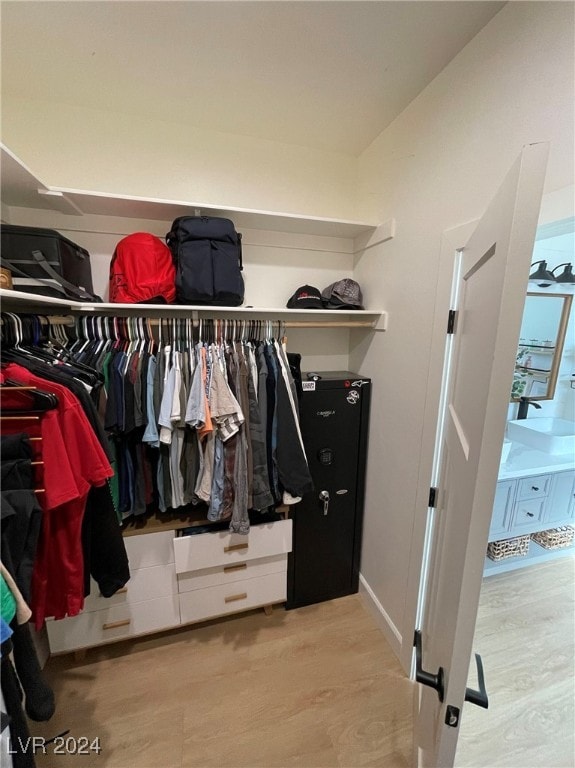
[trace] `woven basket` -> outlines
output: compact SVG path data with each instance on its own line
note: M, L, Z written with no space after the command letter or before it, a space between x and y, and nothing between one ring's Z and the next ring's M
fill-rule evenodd
M528 553L530 537L526 535L508 539L490 542L488 543L487 552L487 556L494 561L498 561L512 557L526 556Z
M532 534L531 537L537 544L546 549L551 550L571 546L575 538L575 528L568 526L562 526L562 527L546 530Z

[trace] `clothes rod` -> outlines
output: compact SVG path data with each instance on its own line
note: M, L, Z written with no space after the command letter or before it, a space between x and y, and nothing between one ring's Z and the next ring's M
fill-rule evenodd
M268 322L279 323L287 329L294 328L374 328L374 322L369 320L351 320L347 321L343 320L327 320L285 321L277 316L272 321L266 320L261 320L260 322ZM49 315L43 317L42 321L45 317L52 325L58 325L73 326L75 322L74 316L55 316ZM238 316L234 318L199 318L211 322L215 320L225 322L238 322L236 323L258 321L256 317L242 318ZM185 319L187 318L173 318L169 316L162 318L146 318L151 326L158 326L160 322L168 323L172 320ZM198 322L197 317L191 317L195 326ZM92 319L99 317L97 314L86 316ZM135 315L132 317L145 317L145 315ZM108 315L102 315L102 317L115 317ZM80 314L79 318L84 317Z
M373 328L374 326L373 322L367 321L292 321L288 322L282 323L283 327L290 328L361 328Z
M246 323L255 322L280 324L284 328L353 328L357 327L374 328L374 322L365 320L361 321L331 321L327 320L321 321L284 321L283 319L276 317L272 320L265 319L261 320L254 318L248 319L238 317L234 318L199 318L207 322L236 323ZM149 318L148 321L152 326L156 326L163 322L167 324L173 319L179 319L167 317L168 318ZM198 321L194 318L189 318L194 320L196 326Z
M228 318L224 319L218 318L200 318L207 322L236 323L241 323L260 322L264 323L271 322L275 324L280 324L282 328L288 329L294 328L374 328L374 322L365 320L361 321L310 321L285 321L279 318L275 318L272 320L247 320L239 318ZM160 318L150 318L149 323L153 326L158 326L160 322ZM168 324L171 318L163 318L162 321ZM197 322L194 318L194 324L197 328Z
M42 325L46 325L48 323L52 325L61 325L74 326L74 317L70 315L37 315L39 320ZM11 314L36 315L34 311L27 311L29 312L13 313ZM12 321L6 321L0 317L0 325L2 325L6 322L10 323Z

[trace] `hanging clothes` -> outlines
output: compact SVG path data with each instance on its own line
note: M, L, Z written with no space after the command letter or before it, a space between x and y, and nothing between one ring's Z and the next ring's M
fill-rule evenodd
M100 326L91 318L77 322L78 340L71 351L73 360L102 363L106 427L117 466L117 507L122 520L154 511L184 510L188 506L204 505L206 518L214 523L229 519L230 530L246 534L249 530L249 510L263 511L282 503L296 503L312 486L300 430L295 386L284 348L271 335L261 340L254 328L246 337L244 325L234 323L204 322L203 330L193 329L189 319L161 321L157 341L141 319L100 318Z
M112 595L130 579L127 556L108 484L113 472L107 453L108 439L100 423L94 392L100 382L99 372L57 357L52 348L32 343L28 346L14 341L6 331L11 321L3 315L2 384L2 475L12 484L19 475L22 482L18 498L19 506L10 503L15 498L3 499L3 514L14 512L19 520L19 526L9 525L7 531L19 532L20 546L2 536L2 558L15 577L19 587L32 608L36 625L40 629L46 617L62 618L75 615L82 609L85 595L89 593L90 574L94 577L103 595ZM42 490L30 492L30 476L16 471L14 462L31 460L42 467L39 475ZM53 407L39 411L30 407L30 398L38 399L40 392L53 399ZM22 493L27 490L36 508L22 508ZM9 568L16 555L19 565ZM4 493L17 492L10 486ZM27 572L28 580L18 581ZM32 553L34 538L38 544Z

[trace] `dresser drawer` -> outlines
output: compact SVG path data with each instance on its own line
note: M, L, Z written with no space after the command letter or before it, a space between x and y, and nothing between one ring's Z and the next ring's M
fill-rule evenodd
M167 531L163 532L151 533L124 537L124 541L129 560L130 571L132 570L160 565L164 565L174 562L173 535L173 531Z
M117 605L98 611L86 612L74 617L57 621L49 620L46 624L51 652L56 653L104 644L108 642L173 627L180 624L178 596L172 595L129 605Z
M185 592L223 584L232 584L239 581L268 575L272 573L287 573L287 554L252 560L184 573L177 576L177 583L179 592Z
M233 534L228 531L220 531L188 536L174 539L173 544L175 554L176 574L184 573L222 565L237 563L253 559L288 553L292 547L292 520L283 520L269 524L252 526L248 535Z
M542 522L547 502L546 498L519 501L516 503L513 521L512 525L513 529L525 529L533 527L541 528L538 524Z
M518 499L531 499L543 497L547 495L549 491L551 482L551 475L542 475L540 476L529 477L518 481Z
M255 578L242 580L231 584L221 585L190 591L179 595L180 603L180 611L182 624L199 621L249 609L260 606L285 601L287 593L287 580L285 571Z
M131 578L124 588L108 599L99 594L98 584L91 580L91 594L85 599L84 612L89 612L104 609L114 605L120 605L137 603L171 595L177 592L175 565L171 564L131 570Z

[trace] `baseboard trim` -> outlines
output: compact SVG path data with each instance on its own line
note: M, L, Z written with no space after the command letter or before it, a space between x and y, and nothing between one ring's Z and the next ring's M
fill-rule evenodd
M359 593L364 603L374 618L378 626L382 631L386 639L394 652L400 660L402 642L402 638L401 634L386 612L362 574L359 575Z

